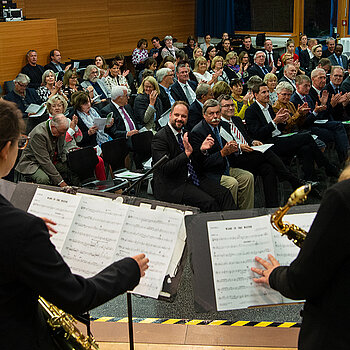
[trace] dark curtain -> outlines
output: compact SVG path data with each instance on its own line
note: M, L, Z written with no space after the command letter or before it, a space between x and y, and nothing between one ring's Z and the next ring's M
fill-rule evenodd
M331 5L330 22L330 36L332 36L336 37L333 32L334 31L334 27L337 27L337 23L338 7L338 0L331 0Z
M220 38L223 32L234 33L234 0L197 0L196 5L196 17L197 19L196 24L197 36L203 36L206 34L210 34L211 36Z

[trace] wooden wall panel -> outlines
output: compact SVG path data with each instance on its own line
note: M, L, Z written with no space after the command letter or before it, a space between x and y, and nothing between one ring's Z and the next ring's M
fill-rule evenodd
M57 24L56 19L50 19L48 20L38 20L19 22L4 22L0 23L0 81L1 85L5 81L14 79L21 69L26 63L26 52L31 49L35 49L38 53L38 64L46 64L48 55L52 47L58 46L57 29Z

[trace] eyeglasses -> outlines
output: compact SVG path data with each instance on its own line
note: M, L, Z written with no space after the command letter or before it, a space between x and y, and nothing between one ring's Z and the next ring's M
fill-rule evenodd
M19 139L17 140L18 142L18 149L22 150L26 148L28 144L30 137L26 135L21 135Z

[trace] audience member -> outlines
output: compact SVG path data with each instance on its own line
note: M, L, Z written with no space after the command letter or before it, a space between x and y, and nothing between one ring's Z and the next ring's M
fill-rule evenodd
M317 67L322 56L322 46L323 45L319 44L312 47L312 51L313 57L310 59L309 64L309 72L311 72Z
M326 41L327 49L322 52L322 57L327 58L333 54L334 54L335 49L336 41L334 38L330 37L326 39Z
M223 43L222 49L216 53L218 54L217 55L222 57L224 59L226 58L227 54L231 52L232 51L230 39L225 39Z
M176 58L176 52L180 50L177 47L173 46L173 38L171 35L167 35L164 39L165 46L162 50L161 54L162 58L164 58L169 55L175 58Z
M170 87L173 84L174 80L174 72L169 68L162 68L157 71L156 76L159 87L160 92L159 97L162 103L163 111L164 112L169 110L174 103L175 101L171 94Z
M230 39L229 36L230 35L226 32L225 32L223 33L222 34L222 38L220 42L216 45L216 49L218 52L222 50L224 45L224 41L228 39Z
M211 85L215 84L218 80L218 74L216 73L210 73L207 69L207 60L202 56L201 56L196 59L194 68L193 72L199 85L201 82Z
M65 72L63 79L63 92L67 98L70 104L71 97L73 93L78 91L82 91L83 88L80 85L78 80L78 76L75 69L71 70L70 69ZM89 97L93 97L93 90L91 87L91 96Z
M238 63L238 57L236 52L232 51L226 55L224 69L224 71L226 74L229 81L233 79L240 78L242 77L242 73L240 65Z
M278 81L280 82L285 81L291 84L294 90L295 92L296 86L295 80L297 75L297 70L294 64L290 64L289 62L284 68L284 73L283 77Z
M188 105L182 101L178 101L172 106L168 124L155 135L152 141L152 158L154 163L161 159L166 154L170 159L154 171L154 195L156 199L175 203L179 203L194 206L205 212L227 210L231 210L235 208L235 204L229 191L225 188L203 176L197 175L194 169L193 158L192 154L193 150L191 145L188 140L188 133L183 133L183 129L187 122L188 116ZM212 141L208 138L201 146L201 149L204 153L210 146Z
M47 70L43 73L42 80L42 85L37 89L37 93L40 98L42 102L46 102L49 98L57 94L63 94L62 88L63 84L62 80L58 80L57 82L55 73L51 70Z
M148 53L147 49L148 43L146 39L140 39L137 44L137 47L133 50L132 55L132 62L135 67L136 70L139 71L144 68L144 62L148 57Z
M139 72L138 77L138 84L140 85L143 79L142 77L143 71L147 69L152 71L154 73L151 75L155 77L155 72L157 68L157 62L154 58L150 57L151 58L147 58L144 62L144 69Z
M157 64L158 68L162 60L161 52L162 48L159 37L155 36L151 38L151 41L153 46L154 47L150 49L149 56L150 57L151 57L157 60Z
M223 70L224 60L221 56L215 56L212 61L211 66L211 70L208 72L210 73L214 76L216 76L218 81L225 81L228 85L230 81L225 71Z
M48 64L44 66L44 71L49 70L51 70L56 73L59 73L57 78L58 80L62 80L65 71L69 69L70 69L71 65L70 64L66 66L65 65L61 63L61 59L62 59L60 51L56 49L52 50L51 50L49 55L51 60Z
M125 58L124 55L120 54L117 54L114 59L120 67L121 75L122 75L126 78L127 82L132 94L136 94L136 86L135 86L133 74L129 71L125 62Z
M50 120L42 122L33 129L29 135L30 140L27 147L24 150L16 167L17 171L25 176L27 180L37 183L49 185L49 184L64 187L68 184L73 185L79 185L80 182L78 178L69 168L66 161L66 154L67 150L65 146L65 139L66 133L69 127L69 120L62 114L58 114Z
M300 64L302 69L304 69L308 75L312 72L309 69L310 61L314 56L312 49L316 44L317 46L317 40L312 38L308 40L308 44L307 49L300 52L299 57Z
M265 51L264 51L266 56L265 61L265 66L269 66L271 67L275 66L276 67L280 67L281 65L281 61L280 61L278 53L273 51L273 47L272 40L270 39L266 39L264 43L264 47Z
M157 122L161 116L163 112L163 108L162 103L159 96L160 90L157 82L154 77L148 76L142 82L138 90L138 93L135 99L134 103L134 107L135 117L137 121L148 129L153 131L158 130L160 126Z
M131 90L129 86L128 82L126 78L128 71L125 71L122 75L121 71L121 67L117 60L113 60L110 66L109 73L107 77L106 76L104 81L107 88L110 93L114 85L115 86L124 86L126 87L129 94L131 93Z
M224 95L230 95L231 91L231 89L229 85L225 82L224 81L220 81L216 83L215 83L213 87L212 88L214 99L218 99L219 96Z
M26 58L28 63L21 69L21 73L22 73L28 76L30 80L29 86L27 87L36 89L41 85L42 79L42 75L44 72L44 67L38 64L37 63L37 52L34 50L29 50L26 55Z
M306 34L302 34L300 37L300 41L299 39L300 45L295 49L295 53L299 56L299 60L301 60L300 56L301 52L307 50L308 47L307 42L308 44L308 39Z
M30 80L28 76L20 72L14 80L14 90L13 90L3 97L6 100L16 103L17 107L22 111L23 117L28 117L26 110L30 104L36 104L41 105L41 98L37 95L36 90L28 87Z
M265 75L264 80L263 80L266 84L269 90L269 103L272 107L277 100L276 85L277 87L277 77L276 75L272 73L269 73Z
M99 71L99 79L101 79L107 77L109 72L109 68L107 63L106 62L105 58L103 56L97 55L96 57L95 55L94 64L98 67Z
M294 61L299 60L299 56L294 52L295 50L295 43L293 39L288 39L286 45L286 54L287 52L290 53L293 57L293 62L296 62ZM281 57L281 59L282 59L285 54L284 53Z
M212 99L213 95L212 90L210 85L205 83L202 83L197 86L196 91L196 99L191 105L189 109L188 121L186 127L187 131L191 131L195 125L199 123L203 118L203 116L202 109L204 104L208 99Z
M248 171L236 167L236 158L240 152L237 142L233 141L227 141L221 134L221 129L223 126L221 120L221 110L219 102L213 99L208 99L203 106L203 119L192 130L190 134L190 141L193 147L195 160L198 164L197 171L200 175L207 177L229 189L239 209L248 209L254 207L254 175ZM204 141L211 140L211 146L204 155L200 147Z
M189 57L187 58L192 58L193 56L194 49L198 46L197 45L195 38L193 36L189 36L187 39L187 44L185 48L184 49L185 54Z
M332 66L339 66L343 68L343 69L347 69L348 67L348 60L347 56L343 54L343 45L341 44L337 44L336 46L333 54L329 56L328 57Z
M265 66L265 53L262 51L257 51L255 55L254 56L254 64L249 67L248 70L249 77L256 75L257 75L262 79L264 79L264 77L268 72L274 73L278 70L277 69L276 67Z
M210 46L214 46L211 43L211 38L210 34L206 34L204 37L204 43L201 44L200 47L202 49L203 55L206 55L207 51L207 50Z
M327 75L327 80L328 78L329 73L330 75L331 68L332 66L330 61L329 58L321 58L319 61L317 68L321 68L324 69Z
M210 68L212 63L212 61L216 55L217 53L215 46L209 46L207 49L205 56L206 60L207 58L208 63L208 67Z
M257 51L252 45L251 37L248 35L244 37L242 45L238 52L239 54L244 51L245 52L248 54L250 64L253 64L255 58L254 57Z
M196 57L197 58L201 56L203 56L203 52L201 48L199 47L198 47L193 50L193 55L191 59L190 57L190 63L191 69L194 69Z
M230 83L231 90L232 96L232 100L234 104L234 115L239 117L243 120L245 117L245 111L248 107L249 105L253 103L253 96L252 92L247 92L246 96L242 96L243 90L243 85L241 80L239 79L233 79Z

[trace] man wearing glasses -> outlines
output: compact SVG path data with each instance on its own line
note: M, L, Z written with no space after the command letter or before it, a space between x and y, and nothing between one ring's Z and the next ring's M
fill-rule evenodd
M24 150L15 170L24 175L27 181L31 181L35 183L57 185L62 187L67 186L67 182L73 185L79 185L79 179L68 167L66 160L67 145L65 141L65 135L69 126L68 120L63 114L59 114L50 120L40 123L33 129L29 135L30 141ZM24 146L24 140L21 145Z
M41 105L41 101L34 88L28 88L28 83L29 85L30 80L28 76L22 73L20 73L14 80L14 90L10 92L2 98L6 100L16 103L17 107L21 110L24 118L28 117L26 110L30 104L36 104Z

